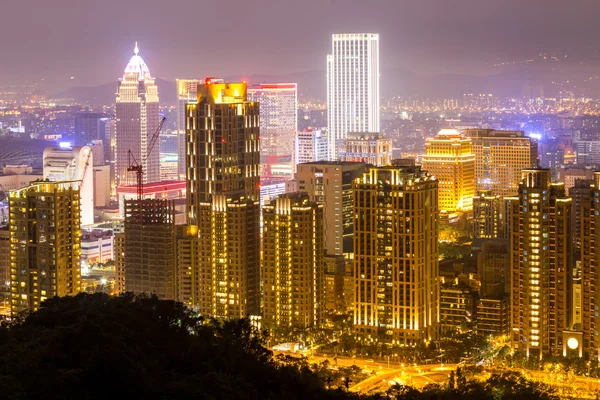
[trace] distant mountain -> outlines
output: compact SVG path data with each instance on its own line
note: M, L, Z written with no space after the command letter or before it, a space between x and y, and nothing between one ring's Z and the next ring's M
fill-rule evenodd
M540 64L503 68L493 68L496 73L483 76L454 74L441 74L426 76L421 76L401 68L382 69L380 73L381 95L384 99L396 96L439 99L444 98L458 98L467 93L478 94L489 93L501 97L521 97L527 87L542 85L545 96L556 96L559 90L570 90L583 95L593 97L600 93L600 82L594 70L588 67L580 68L569 65L555 65ZM235 75L224 77L225 81L234 81L247 80L250 85L268 82L297 83L300 99L305 98L326 100L326 73L322 70L314 70L283 75L274 75L258 74L246 76ZM80 103L94 105L113 104L118 83L114 82L94 87L77 87L52 95L51 99L72 99ZM176 102L176 82L163 79L157 79L161 104L172 105ZM593 75L596 79L590 80Z

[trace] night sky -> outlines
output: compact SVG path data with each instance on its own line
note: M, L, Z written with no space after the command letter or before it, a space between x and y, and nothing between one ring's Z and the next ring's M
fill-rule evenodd
M506 61L524 59L541 52L566 52L574 63L580 57L597 58L600 39L597 22L600 17L600 2L596 0L353 0L161 0L87 0L17 1L4 0L2 4L0 30L1 41L0 83L44 79L46 84L86 86L110 82L119 77L133 51L134 41L139 41L140 51L154 76L172 79L179 77L201 77L209 75L254 74L282 75L288 73L324 69L332 33L355 32L380 33L382 68L400 67L422 74L445 72L486 74L497 59Z

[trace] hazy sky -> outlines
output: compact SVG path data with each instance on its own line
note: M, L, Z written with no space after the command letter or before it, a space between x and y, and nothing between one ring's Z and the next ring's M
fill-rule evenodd
M62 84L74 76L73 84L83 86L109 82L119 77L132 53L134 42L139 41L140 51L154 76L169 78L240 74L283 74L300 71L324 69L332 33L357 32L380 33L380 55L382 68L398 66L418 73L453 72L486 72L486 67L496 59L521 59L540 52L563 51L573 55L591 53L600 45L600 31L596 28L600 17L600 0L276 0L36 0L30 1L4 0L1 7L0 38L0 82L26 78Z

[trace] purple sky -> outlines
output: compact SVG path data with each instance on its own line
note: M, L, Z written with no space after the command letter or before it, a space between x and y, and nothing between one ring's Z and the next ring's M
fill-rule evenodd
M600 3L596 0L397 0L156 0L33 0L35 1L3 1L0 26L0 84L25 79L37 80L44 78L47 83L69 82L80 87L113 81L120 75L132 53L135 40L139 41L140 51L154 76L167 78L241 74L282 74L310 70L323 70L332 33L355 32L380 33L382 68L401 67L423 74L442 72L486 73L496 57L505 60L522 59L541 52L562 51L574 57L593 53L600 44L597 21L600 16Z

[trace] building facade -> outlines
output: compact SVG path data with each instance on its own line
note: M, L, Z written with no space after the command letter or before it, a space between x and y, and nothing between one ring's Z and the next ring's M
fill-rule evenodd
M332 39L332 53L327 56L327 88L329 159L334 162L338 154L336 146L337 140L346 138L348 132L380 132L379 87L379 34L364 33L362 34L333 34Z
M537 357L545 355L560 355L563 351L563 332L570 328L570 276L572 265L571 199L566 196L564 184L551 184L551 171L547 169L527 169L522 171L522 180L519 186L518 196L509 198L510 208L511 307L512 344L515 349Z
M356 334L368 340L379 340L399 345L415 346L428 340L434 340L438 337L440 313L439 308L440 288L438 258L438 234L437 179L417 167L391 167L372 168L354 183L354 278L355 282L354 327Z
M134 55L126 66L123 77L119 80L116 101L116 116L115 173L116 186L136 184L136 174L126 171L129 164L129 150L143 170L143 183L156 182L160 181L160 161L158 148L148 156L148 148L150 141L159 125L159 104L158 89L145 62L139 55L139 50L136 43Z
M467 211L472 209L472 204L475 193L475 156L472 151L471 140L463 136L457 131L453 129L442 129L435 137L426 139L426 153L422 158L422 167L437 179L439 183L439 203L440 211L454 212L459 211Z
M325 248L328 255L344 255L351 259L353 244L354 209L353 202L353 181L361 176L365 170L365 163L335 162L327 162L302 163L297 166L296 178L298 191L308 193L310 200L324 205Z
M289 328L302 330L321 325L323 318L325 295L324 275L323 220L323 206L309 199L308 195L299 193L283 194L263 208L263 249L262 253L263 321L268 326Z
M392 161L392 139L385 139L381 133L348 132L346 138L338 139L336 144L337 146L337 160L348 162L363 162L370 165L379 166L383 166L390 165Z
M503 221L502 217L504 206L503 200L498 196L492 194L491 191L478 191L477 195L473 199L473 231L475 240L479 238L484 239L498 238L503 236Z
M315 162L327 160L329 156L328 151L328 141L327 134L321 130L309 130L307 131L303 131L297 132L294 162L295 166L301 163Z
M186 156L187 152L186 145L186 104L189 102L196 102L197 96L197 87L201 80L193 79L176 79L177 95L176 113L177 113L176 122L177 144L178 151L177 152L178 168L179 180L186 180Z
M475 168L476 190L491 190L494 194L503 198L516 195L521 181L521 170L537 167L538 149L538 144L536 140L526 136L523 131L504 131L489 129L465 129L463 134L471 139L472 150L475 155Z
M10 215L9 224L11 244L10 248L11 264L11 309L13 314L27 310L36 311L44 300L57 296L75 295L81 291L81 272L80 257L81 253L80 212L80 192L72 186L70 182L45 182L40 181L22 189L9 192L9 209Z
M216 78L207 78L204 84L198 86L196 102L186 104L187 186L188 224L197 226L201 256L196 267L199 275L200 293L199 303L195 305L202 314L225 318L258 315L260 307L260 214L259 139L260 133L258 104L247 100L246 83L226 83Z
M123 246L124 280L125 291L137 293L155 294L161 299L176 300L176 281L175 212L174 202L169 200L145 199L141 200L125 200L124 239Z

